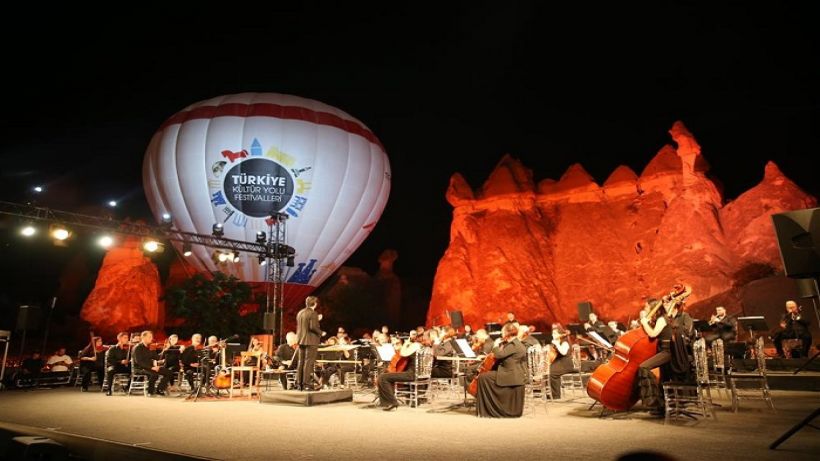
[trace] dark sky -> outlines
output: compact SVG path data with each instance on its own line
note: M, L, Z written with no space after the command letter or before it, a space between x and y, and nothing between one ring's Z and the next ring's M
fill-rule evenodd
M667 130L676 119L683 120L700 142L713 174L724 183L726 198L733 198L761 180L765 161L773 158L785 173L811 194L820 195L817 173L818 117L818 32L809 3L756 6L741 2L720 6L677 2L667 5L593 7L586 4L574 11L556 10L551 2L444 5L449 2L409 3L397 10L393 2L366 7L345 1L336 6L290 2L296 5L266 11L226 4L232 12L194 7L176 13L163 6L123 12L55 10L3 15L4 92L0 142L2 199L20 201L25 188L40 182L50 187L41 203L68 210L86 210L112 198L121 200L120 216L148 217L148 208L141 187L141 161L150 137L166 118L193 102L224 94L252 91L289 93L318 100L343 109L368 125L385 144L393 168L393 192L377 229L347 263L374 270L376 256L388 246L399 250L397 273L429 281L448 242L450 209L443 196L451 174L459 170L474 187L480 186L504 153L511 153L535 171L536 179L557 178L571 163L580 162L601 183L619 163L640 171L668 138Z

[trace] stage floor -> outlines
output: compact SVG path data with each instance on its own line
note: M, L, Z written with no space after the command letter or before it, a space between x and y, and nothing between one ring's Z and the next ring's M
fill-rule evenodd
M98 392L81 393L75 388L0 392L0 421L54 430L210 458L230 460L311 459L457 459L486 460L532 458L613 460L620 454L635 450L660 450L680 460L720 459L766 459L815 460L820 452L820 438L814 428L804 428L773 452L766 447L778 436L820 405L820 392L774 391L777 414L764 409L762 401L746 401L738 414L731 413L728 402L719 399L718 420L665 426L662 419L650 419L643 413L620 415L616 418L599 418L598 408L588 411L589 399L551 403L547 414L542 404L535 413L508 420L478 419L466 408L437 413L429 411L442 406L401 407L391 413L365 407L373 396L355 395L353 403L337 403L312 407L266 404L253 400L184 401L182 397L103 396Z

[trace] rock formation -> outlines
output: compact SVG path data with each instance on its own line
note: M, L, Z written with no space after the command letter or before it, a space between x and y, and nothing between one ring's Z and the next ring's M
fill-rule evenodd
M695 138L680 121L669 131L676 145L665 145L638 176L629 167L619 166L600 187L581 165L572 165L559 180L545 179L535 184L532 172L511 156L504 156L481 188L474 191L459 173L453 175L445 198L454 207L450 243L437 269L427 320L432 324L446 311L461 310L467 323L478 325L499 319L512 309L523 322L544 325L552 321L577 322L577 302L590 301L602 318L626 321L635 316L645 297L664 295L677 281L685 281L695 287L689 305L708 299L737 300L741 297L731 294L756 277L769 275L782 267L770 217L773 213L816 206L816 199L803 192L770 162L766 167L763 181L727 205L707 173L708 165ZM730 311L739 311L740 305L727 305Z
M108 250L98 274L94 288L85 301L81 311L81 318L90 323L96 332L112 338L118 331L130 331L143 327L155 328L162 325L163 320L159 302L161 287L158 270L151 260L144 255L140 247L140 240L135 237L127 237L123 243Z

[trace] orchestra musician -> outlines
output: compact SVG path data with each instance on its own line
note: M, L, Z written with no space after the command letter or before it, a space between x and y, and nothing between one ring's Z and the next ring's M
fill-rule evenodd
M129 359L130 353L129 334L126 332L121 332L117 334L117 344L109 347L105 354L105 378L108 384L108 388L105 393L108 397L112 395L113 385L113 378L115 374L129 374L129 386L130 384L130 374Z
M598 318L597 314L590 312L588 320L584 325L585 331L594 331L607 340L610 344L614 344L617 340L618 335L608 325Z
M398 407L398 402L395 397L394 390L394 383L399 382L406 382L413 381L415 376L415 354L421 347L421 343L415 340L419 337L415 331L411 331L410 338L398 347L397 353L406 361L406 365L403 371L381 373L378 378L378 387L379 405L386 411L390 411Z
M617 321L609 321L608 323L607 321L607 326L612 330L615 335L614 339L616 340L614 341L610 341L613 345L617 341L617 337L618 338L624 334L625 334L625 331L619 329L619 326Z
M460 336L461 338L466 339L468 343L472 342L473 331L471 326L467 324L465 324L463 328L464 328L464 332Z
M494 370L479 374L476 399L477 405L477 416L482 417L519 417L523 414L524 400L525 371L527 356L526 348L517 337L517 328L511 322L502 327L502 336L500 344L491 351L495 358Z
M286 342L280 345L275 352L275 358L279 370L296 370L298 363L298 356L296 352L299 347L297 336L295 332L288 332L286 335ZM279 379L283 389L287 389L287 377L285 373L279 373Z
M179 340L178 335L172 334L167 338L163 348L159 355L159 357L165 368L172 373L170 379L169 384L173 387L177 375L181 368L181 346L177 344Z
M186 380L192 390L195 389L194 375L199 369L200 364L199 361L199 351L203 349L202 340L202 334L196 333L191 336L191 346L183 347L181 349L179 360Z
M157 356L155 352L150 350L150 346L153 340L153 333L148 330L141 332L140 339L142 340L134 347L132 355L132 364L135 370L148 376L148 392L149 396L160 395L165 395L165 390L171 377L171 372L165 368L157 365Z
M345 373L356 371L352 363L326 363L322 372L322 378L321 382L323 386L327 386L332 375L336 374L338 377L341 384L343 385L345 381ZM323 353L326 360L351 360L351 356L350 352L345 350L346 351L326 352ZM326 346L332 346L340 344L339 340L337 336L332 336L326 341Z
M722 306L717 306L715 309L715 313L710 318L709 322L710 328L708 333L704 335L704 338L709 344L716 339L722 339L724 344L735 340L736 336L737 320L732 316L727 316L726 309Z
M320 343L320 339L323 334L319 323L320 317L315 311L318 306L318 298L314 296L308 296L305 301L306 307L299 311L297 315L297 338L299 346L297 350L297 358L298 362L296 382L298 390L308 391L313 390L314 368L318 346Z
M53 373L67 373L73 362L70 356L67 355L65 347L60 347L54 354L48 358L46 365L49 371Z
M103 344L102 338L94 336L92 341L79 353L81 381L81 392L87 392L91 379L91 374L96 373L98 381L102 387L104 375L105 365L105 352L107 348Z
M782 317L780 323L780 330L772 337L779 357L785 357L782 344L785 339L799 339L802 343L800 352L802 357L808 357L809 351L811 346L812 338L809 328L809 321L808 317L802 314L802 309L794 300L788 300L785 305L786 312Z
M517 337L526 348L537 346L541 347L539 341L530 334L530 327L527 325L520 325L518 331Z
M506 320L504 324L502 325L504 326L512 324L518 324L518 322L515 317L515 313L511 311L510 310L507 314Z
M641 399L644 406L653 416L662 416L664 412L663 388L652 373L652 369L661 367L661 382L667 381L688 375L691 370L686 351L686 341L691 338L693 327L693 322L690 316L681 310L684 301L691 293L691 287L678 285L671 294L664 296L659 302L663 303L657 319L652 325L652 319L645 317L641 319L641 325L647 335L657 340L657 353L640 364L638 372Z
M456 349L454 343L456 337L456 333L455 329L451 327L446 327L443 337L439 337L435 334L427 335L430 339L433 350L434 359L431 377L436 378L452 378L453 374L452 361L448 360L438 360L437 357L447 357L456 355Z
M554 399L561 399L561 376L573 372L574 368L570 352L571 345L568 341L570 333L563 328L560 324L556 323L552 325L552 337L551 346L555 357L550 366L550 372L549 377L551 394Z
M474 351L477 355L486 355L491 352L495 344L493 340L486 331L485 329L479 329L473 337L472 347Z

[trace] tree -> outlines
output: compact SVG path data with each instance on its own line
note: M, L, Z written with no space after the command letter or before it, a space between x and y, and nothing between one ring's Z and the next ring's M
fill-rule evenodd
M210 278L202 274L196 274L177 286L170 288L165 297L168 313L173 317L183 319L184 323L177 329L180 335L187 337L196 332L206 335L215 335L222 338L235 334L246 335L255 333L261 324L260 311L243 314L239 310L244 304L253 303L251 285L221 272L214 272Z

